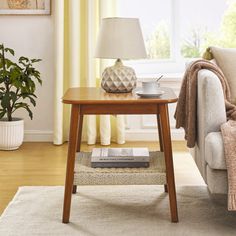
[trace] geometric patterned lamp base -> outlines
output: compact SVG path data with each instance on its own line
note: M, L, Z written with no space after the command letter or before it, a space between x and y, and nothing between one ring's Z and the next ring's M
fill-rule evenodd
M112 93L125 93L130 92L136 87L136 83L137 79L135 73L135 71L130 67L124 66L120 59L118 59L115 64L114 66L108 67L105 69L102 75L101 87L107 92Z

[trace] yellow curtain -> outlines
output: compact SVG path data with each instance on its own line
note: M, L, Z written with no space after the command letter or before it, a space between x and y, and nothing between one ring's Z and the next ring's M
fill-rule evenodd
M61 104L61 99L66 90L70 87L93 87L99 84L99 77L103 69L109 62L100 61L93 57L99 23L101 18L115 16L115 0L54 0L55 12L55 58L56 70L55 93L54 132L54 144L59 145L68 140L70 106ZM111 140L121 144L125 142L125 134L124 116L118 116L117 117L103 116L97 117L93 116L86 116L83 129L83 140L86 140L88 144L95 144L99 138L102 145L110 145Z

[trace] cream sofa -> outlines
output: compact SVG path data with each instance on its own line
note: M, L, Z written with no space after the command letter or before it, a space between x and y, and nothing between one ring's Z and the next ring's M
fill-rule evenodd
M198 76L198 98L197 113L198 117L197 130L197 141L195 147L191 149L191 153L196 163L203 178L208 186L211 193L227 193L227 174L225 161L223 144L222 137L220 131L220 125L226 121L226 115L222 87L219 80L215 74L208 70L204 69L199 71Z

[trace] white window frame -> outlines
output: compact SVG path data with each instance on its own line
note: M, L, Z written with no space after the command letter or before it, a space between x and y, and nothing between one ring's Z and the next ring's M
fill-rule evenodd
M185 67L186 59L182 58L180 52L180 47L179 28L180 30L179 21L177 4L177 0L171 0L171 12L170 47L170 59L156 60L149 59L137 60L130 60L125 62L125 64L130 66L134 68L136 72L138 78L147 78L156 77L160 75L161 74L167 74L168 77L179 77L175 75L181 75L183 72Z

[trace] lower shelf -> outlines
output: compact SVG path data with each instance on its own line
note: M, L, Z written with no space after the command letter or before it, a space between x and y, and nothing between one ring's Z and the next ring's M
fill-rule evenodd
M76 154L75 172L74 177L74 185L161 185L166 184L166 170L164 156L163 152L150 152L150 166L147 168L91 168L91 153L85 152L80 152Z

